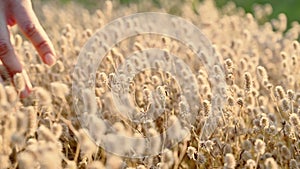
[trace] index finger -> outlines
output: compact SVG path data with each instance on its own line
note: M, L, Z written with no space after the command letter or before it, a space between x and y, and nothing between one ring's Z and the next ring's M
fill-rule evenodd
M19 3L14 4L13 12L17 23L19 26L21 30L30 40L43 60L43 62L51 66L55 64L56 58L55 51L51 42L49 38L39 22L32 8L31 2L30 0L26 0L24 1L16 1Z

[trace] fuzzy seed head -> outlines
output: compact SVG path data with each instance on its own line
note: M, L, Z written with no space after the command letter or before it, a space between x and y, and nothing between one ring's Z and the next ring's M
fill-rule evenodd
M285 98L281 100L281 107L284 112L287 112L290 108L290 106L288 100Z
M273 159L275 158L269 157L271 158L267 158L264 163L266 168L267 169L278 169L278 166L275 160Z
M286 98L285 97L285 92L282 86L276 86L275 89L275 96L280 99Z
M265 147L266 149L265 142L264 141L260 139L256 139L255 144L254 142L254 147L256 152L261 155L265 153Z
M25 88L25 81L23 77L22 73L16 73L13 77L13 81L17 91L20 92L24 90Z
M238 98L237 100L237 104L241 107L243 107L244 103L244 102L242 98Z
M268 75L266 70L265 67L261 66L258 66L257 69L258 78L259 76L261 80L266 79L268 79Z
M281 154L283 159L286 160L292 159L291 158L291 152L289 148L285 145L283 145L280 149Z
M52 101L51 95L46 89L39 87L35 90L35 94L37 98L37 99L41 105L50 105Z
M234 107L234 102L235 102L233 97L231 96L230 95L227 99L227 101L228 105L232 107L233 105Z
M289 119L290 123L295 127L300 125L300 119L298 115L299 114L293 113L291 115L290 113Z
M234 155L230 153L228 153L225 155L224 162L224 168L229 169L234 169L236 165L236 163Z
M66 95L68 95L70 91L69 88L66 84L59 82L53 82L49 85L51 86L51 91L54 96L60 98L64 100Z
M255 169L256 165L256 162L252 159L248 159L245 166L247 169Z
M289 162L289 168L292 169L298 169L299 167L298 166L300 165L298 165L296 160L295 159L291 159Z
M252 144L250 140L245 140L242 145L242 148L245 150L251 150L253 145Z
M293 100L294 98L294 91L290 89L288 90L287 91L287 95L289 100Z
M251 75L249 72L246 72L244 75L244 81L245 87L244 87L246 92L250 92L252 84L252 80Z
M191 146L189 146L187 150L187 154L190 159L193 159L195 154L197 153L197 149L195 147Z

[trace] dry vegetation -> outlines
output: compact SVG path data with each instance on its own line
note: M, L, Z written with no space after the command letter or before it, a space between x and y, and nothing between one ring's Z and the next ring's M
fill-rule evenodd
M40 17L56 48L60 58L54 67L50 68L42 64L31 44L20 36L15 28L12 29L12 40L34 87L34 91L30 97L23 100L18 100L18 93L24 86L22 76L16 75L14 79L17 91L10 85L9 80L0 86L0 168L13 168L28 169L33 168L50 169L67 168L71 169L80 168L96 169L101 168L224 168L272 169L283 168L295 169L300 168L300 79L300 46L297 40L300 30L300 26L296 21L288 31L286 14L280 14L276 20L258 26L258 21L273 12L269 5L257 7L255 16L248 14L230 3L221 10L217 10L211 0L207 0L195 7L199 14L194 13L190 3L181 4L181 15L199 27L212 43L217 54L224 66L227 86L227 101L222 111L223 117L214 133L207 139L199 138L203 123L208 114L212 98L211 87L206 72L201 63L194 62L195 54L182 44L172 39L155 35L143 35L127 39L114 48L105 58L98 69L95 90L98 108L107 120L113 123L114 128L119 132L142 137L156 135L164 130L167 124L174 123L180 111L185 111L186 102L179 96L179 84L168 73L155 70L146 70L138 74L131 83L129 91L138 108L142 111L147 110L153 98L151 94L157 94L165 109L164 115L148 125L135 125L118 115L110 102L110 88L114 70L131 52L151 47L158 47L171 52L184 60L187 65L191 66L199 86L198 91L200 97L197 124L179 124L176 134L185 125L193 125L190 136L174 147L164 149L160 155L141 159L122 158L109 153L94 144L80 127L72 103L71 87L73 78L72 74L77 57L82 46L95 31L116 17L137 12L138 8L133 5L127 8L107 2L103 9L92 13L74 4L68 5L61 8L54 4L43 4L35 1L35 7L41 9ZM142 7L149 10L153 7L145 2ZM8 78L2 67L1 71L4 77Z

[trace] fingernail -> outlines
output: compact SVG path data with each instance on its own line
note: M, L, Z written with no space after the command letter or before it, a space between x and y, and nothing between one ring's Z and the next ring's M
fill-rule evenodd
M46 53L45 60L46 64L50 66L53 66L55 64L56 60L56 59L52 54L48 53L47 55Z

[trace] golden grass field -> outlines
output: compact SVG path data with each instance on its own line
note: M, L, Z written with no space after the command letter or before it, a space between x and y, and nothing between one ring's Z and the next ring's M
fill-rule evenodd
M199 96L199 108L195 124L181 124L179 130L185 125L191 125L190 135L175 146L163 149L159 155L136 159L111 154L95 144L81 127L73 106L72 91L73 73L80 50L90 37L99 29L115 18L145 10L160 12L169 11L167 2L161 10L146 2L138 5L122 6L108 1L102 5L101 9L91 12L78 5L72 3L62 6L49 2L34 1L33 3L41 22L53 43L59 57L56 64L51 68L43 64L32 46L19 32L17 28L11 28L11 39L34 88L30 98L19 100L18 93L24 86L22 77L14 77L16 89L11 84L5 69L1 67L0 72L6 81L0 87L0 168L40 169L55 169L64 168L68 169L85 168L91 169L144 168L196 168L203 169L222 168L231 169L236 168L259 169L300 169L300 90L300 46L298 41L300 26L298 22L293 22L291 28L287 30L287 17L283 12L278 18L263 24L258 24L260 20L272 13L272 7L268 5L257 7L254 15L250 14L230 3L221 9L217 9L212 0L206 0L193 6L189 1L180 5L178 14L196 25L212 43L215 54L221 61L226 81L226 102L221 111L223 116L218 118L216 128L208 138L202 139L199 135L208 116L212 98L212 85L209 81L207 72L202 64L195 61L195 54L184 45L171 38L154 35L141 35L125 40L111 50L96 71L95 95L99 111L112 123L115 130L133 136L143 137L157 135L165 130L167 126L177 120L179 112L183 111L186 103L178 96L180 91L177 81L165 72L154 70L146 70L136 75L131 84L129 92L138 109L142 111L147 109L151 103L149 96L152 91L160 92L166 107L164 114L149 125L136 125L119 116L111 102L110 84L113 79L115 67L125 60L128 54L136 51L154 47L163 49L175 54L190 66L198 85L198 92L189 94ZM115 149L122 149L122 141Z

